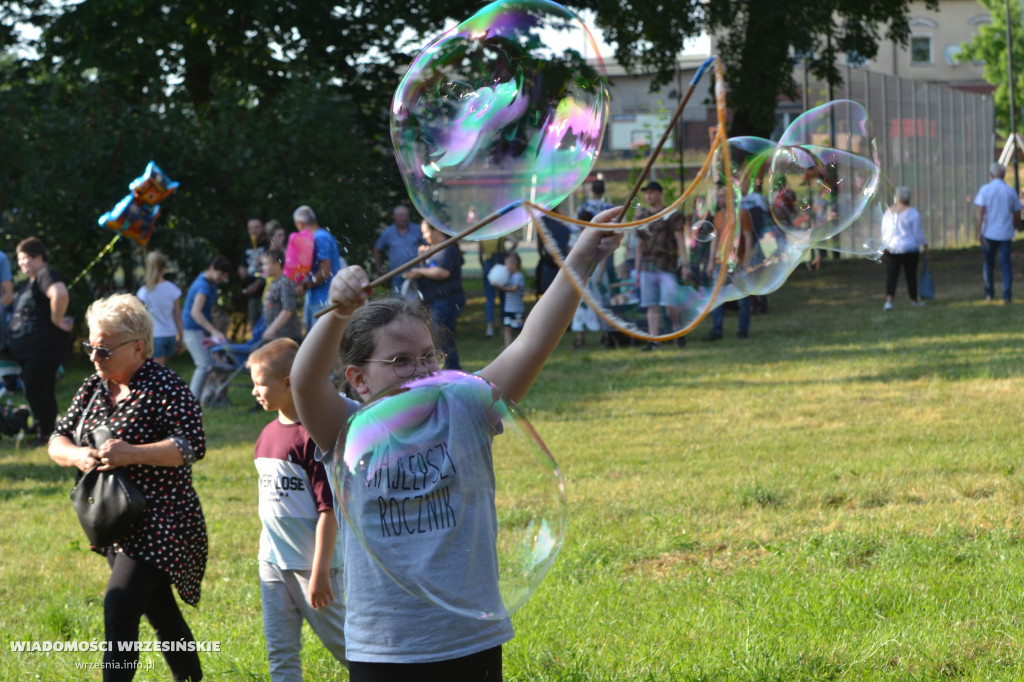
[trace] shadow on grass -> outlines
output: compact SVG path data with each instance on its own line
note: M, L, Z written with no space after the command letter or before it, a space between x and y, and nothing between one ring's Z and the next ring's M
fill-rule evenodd
M652 353L640 353L637 347L608 351L595 343L582 350L568 349L570 333L549 361L542 376L554 374L566 393L579 397L575 391L591 382L612 389L625 383L632 387L673 385L685 390L714 386L719 389L753 386L914 382L930 378L960 380L1020 377L1024 369L1024 347L1019 342L1024 322L1014 307L982 302L979 247L932 253L931 264L937 281L938 299L920 308L910 306L903 276L897 289L896 310L883 312L885 271L879 265L859 259L829 260L821 271L796 270L780 290L769 295L769 314L753 316L749 340L735 340L736 315L726 312L726 339L710 345L699 341L709 330L709 319L688 336L689 344L682 351L666 346ZM501 346L477 338L482 328L482 301L473 300L460 323L460 346L467 361L482 366L501 350ZM813 379L793 379L784 366L802 363L826 368ZM844 376L831 377L826 369L830 361L844 366ZM885 371L872 371L871 360L885 357ZM734 378L749 366L750 380Z
M35 496L46 495L69 494L74 484L74 473L54 464L45 464L17 461L1 461L0 466L0 501L27 495Z

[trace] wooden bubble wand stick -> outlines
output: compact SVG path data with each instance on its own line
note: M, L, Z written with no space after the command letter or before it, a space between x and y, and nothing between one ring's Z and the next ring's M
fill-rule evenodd
M515 209L519 208L524 204L524 200L518 200L490 214L461 232L447 239L396 268L370 282L367 286L372 289L387 282L392 278L410 269L451 245L460 241ZM336 308L337 304L332 304L315 313L315 317L319 318Z
M654 164L660 156L662 150L672 132L674 131L678 121L681 116L697 85L707 68L714 63L716 56L711 56L698 68L676 110L659 141L653 149L646 163L627 198L623 203L623 210L612 220L617 223L623 222L625 216L634 199L640 191L642 185L648 177ZM681 176L680 180L685 181Z

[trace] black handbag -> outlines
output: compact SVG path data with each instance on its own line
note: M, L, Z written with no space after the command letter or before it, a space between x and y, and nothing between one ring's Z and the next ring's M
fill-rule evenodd
M95 547L108 547L120 540L124 533L141 515L145 506L145 499L142 493L126 474L118 469L107 471L99 471L98 466L79 476L70 496L81 525L87 536L91 545ZM108 427L100 426L85 437L90 447L99 448L111 435ZM82 415L76 434L76 444L83 445L82 433L84 420L96 397L97 391Z

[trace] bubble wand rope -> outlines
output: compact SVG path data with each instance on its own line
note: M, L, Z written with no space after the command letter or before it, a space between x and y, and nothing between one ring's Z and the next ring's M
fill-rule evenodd
M652 151L649 158L626 199L623 203L624 210L614 219L614 223L622 223L629 206L636 197L642 185L648 176L670 135L674 129L696 87L707 67L716 61L716 57L712 55L698 68L676 110L659 141Z
M714 152L720 145L724 145L727 141L723 132L718 132L713 141L709 152L692 182L677 199L658 212L642 219L623 222L626 210L619 214L615 222L602 224L602 229L610 230L629 229L649 224L674 213L690 196L697 185L702 182L714 160ZM689 88L658 144L652 151L651 157L634 186L627 200L623 202L623 208L631 204L661 151L672 129L680 116L688 100L705 71L707 66L717 62L717 57L711 56L701 65L691 81ZM577 225L581 227L593 227L594 223L562 215L526 200L524 206L539 213L553 217L564 223ZM724 119L725 103L723 89L721 105L724 117L719 117L719 131L725 131ZM724 83L718 64L715 77Z
M553 237L543 224L533 214L533 209L566 221L597 228L603 225L570 220L527 202L526 206L538 229L539 236L582 300L604 321L619 331L639 340L659 342L677 339L689 333L703 320L712 309L726 278L727 270L726 258L721 257L718 274L707 301L697 317L678 331L664 335L646 334L633 324L620 321L587 291L586 282L578 273L563 267L564 261ZM715 89L718 129L704 165L691 185L673 205L660 212L659 216L667 213L688 196L707 171L716 150L720 150L724 178L731 177L732 171L727 139L725 134L726 114L726 95L721 62L713 55L705 64L715 61ZM728 192L726 200L726 224L719 239L720 249L723 255L732 243L736 224L735 207L732 193ZM653 217L640 222L647 224Z
M73 280L67 287L69 290L75 286L104 256L111 251L116 243L120 238L120 234L116 234L113 238L99 253Z
M451 245L458 242L515 209L520 208L525 202L521 200L512 203L490 214L478 222L459 233L447 239L403 264L372 281L367 286L372 289L387 282L392 278L410 269ZM335 309L338 305L332 304L315 313L315 317L318 318Z

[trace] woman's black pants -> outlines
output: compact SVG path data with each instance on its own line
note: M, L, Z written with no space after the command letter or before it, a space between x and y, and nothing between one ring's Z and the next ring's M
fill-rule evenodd
M125 554L110 552L107 558L112 570L104 601L105 632L108 650L104 655L104 681L133 680L139 655L134 645L139 638L140 617L145 616L153 628L158 641L173 644L188 644L194 642L193 636L175 600L169 578L166 574L151 564L133 559ZM198 653L194 651L161 651L171 671L173 680L197 682L203 678Z

